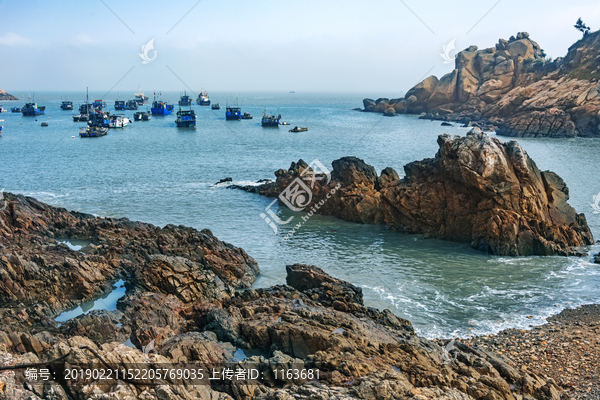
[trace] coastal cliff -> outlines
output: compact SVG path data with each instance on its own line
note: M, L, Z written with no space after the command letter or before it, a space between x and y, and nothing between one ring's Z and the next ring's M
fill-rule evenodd
M2 90L0 90L0 101L5 101L18 100L18 98Z
M399 113L422 114L423 118L457 122L494 130L500 135L520 137L600 137L600 31L586 35L570 47L566 56L552 60L546 59L543 50L526 32L520 32L508 40L500 39L495 46L480 50L474 45L456 54L454 70L440 78L430 76L409 90L403 98L393 99L364 99L364 110L394 115Z
M330 183L315 182L310 203L304 209L354 222L386 225L393 229L405 232L422 234L429 237L469 243L473 248L494 254L516 256L539 255L578 255L576 247L593 244L593 237L583 214L578 214L567 202L570 193L563 180L553 172L541 171L517 142L503 143L497 139L473 130L464 137L441 134L438 139L439 150L434 158L413 162L404 166L405 176L401 179L396 171L388 167L378 176L374 168L356 157L346 157L333 161ZM301 160L286 170L275 171L276 181L258 186L253 190L265 196L276 197L309 166Z
M464 345L460 340L439 344L417 336L409 322L386 310L381 311L363 305L362 289L330 276L316 266L288 264L286 284L263 289L246 289L258 273L258 264L241 249L218 240L209 231L169 225L163 228L124 219L101 218L50 206L28 197L6 194L0 213L0 318L0 399L200 399L207 400L230 399L251 400L333 398L432 400L559 400L569 398L556 383L541 373L523 369L504 356L481 347ZM68 368L159 368L190 366L200 363L261 370L262 379L209 381L195 385L174 375L156 383L124 377L118 381L91 378L55 380L34 384L24 381L24 365L46 366L54 372ZM118 302L116 311L93 311L59 325L53 318L65 309L106 292L117 278L125 279L128 292ZM319 369L319 378L274 375L274 369ZM56 241L66 237L91 242L78 252ZM240 350L262 354L235 360L234 354ZM129 338L135 348L123 344ZM356 175L367 171L353 170Z

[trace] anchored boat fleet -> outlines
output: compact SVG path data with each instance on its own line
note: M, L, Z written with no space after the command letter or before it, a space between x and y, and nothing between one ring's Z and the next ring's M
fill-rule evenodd
M109 111L104 111L108 104L100 99L89 103L89 96L86 90L86 98L85 103L79 105L78 113L72 116L74 122L86 122L86 126L79 128L79 135L83 138L99 137L107 135L109 129L117 129L124 128L132 122L130 118L122 114L113 114ZM120 100L120 92L114 104L114 111L124 111L129 110L136 111L133 115L133 121L150 121L152 116L168 116L175 110L175 105L162 100L162 93L154 93L153 101L149 110L137 111L139 107L148 103L148 97L142 92L140 87L139 91L134 94L134 99L128 100ZM197 116L193 106L193 99L185 91L180 94L179 109L176 113L175 125L179 128L196 128ZM30 102L26 103L21 107L11 107L11 112L20 113L24 116L37 116L45 114L46 107L38 105L29 95ZM241 107L227 103L225 111L225 120L230 121L236 121L254 119L250 113L241 111ZM276 127L289 124L282 121L282 115L269 115L264 109L261 121L261 127ZM196 100L196 104L202 106L210 106L211 102L207 92L202 88ZM65 111L74 110L74 106L72 101L61 99L60 109ZM305 132L309 128L296 126L288 132ZM211 110L221 110L220 103L212 103ZM0 104L0 112L7 112ZM44 121L41 126L49 126Z

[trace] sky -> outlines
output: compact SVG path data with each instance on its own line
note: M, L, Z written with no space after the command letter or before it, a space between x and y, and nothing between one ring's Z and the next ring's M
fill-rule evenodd
M271 91L372 93L372 97L398 97L428 75L441 76L454 68L440 56L444 46L454 39L457 51L474 44L481 48L491 47L501 38L506 39L520 31L528 31L550 57L564 56L568 48L582 36L573 26L579 16L594 30L600 29L600 4L597 0L569 1L533 1L499 0L455 1L382 0L371 2L351 0L292 1L286 0L234 0L128 1L106 0L76 1L0 1L0 88L9 92L97 90L136 91L140 85L146 91L199 91L202 86L208 91ZM153 39L153 49L146 52L148 64L139 56L143 46Z

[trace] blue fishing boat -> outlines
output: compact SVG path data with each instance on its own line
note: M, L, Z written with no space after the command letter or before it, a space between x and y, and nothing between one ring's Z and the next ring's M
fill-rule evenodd
M234 107L226 105L226 120L241 120L241 108L237 107Z
M12 109L11 107L11 112L14 113L21 113L21 108L17 107L13 107Z
M265 114L267 113L263 111L263 116L261 121L261 125L264 127L278 127L280 123L281 119L280 113L277 117L273 116L269 116Z
M125 110L126 108L125 101L116 100L114 106L115 110Z
M41 115L45 113L45 106L38 106L37 103L27 103L21 108L21 112L23 116L36 116Z
M63 110L73 110L74 108L73 103L70 101L65 101L67 100L63 101L60 107Z
M154 100L152 104L151 111L152 115L167 115L171 114L174 108L174 105L170 105L166 102L156 100L156 93L154 96Z
M94 100L93 104L94 108L99 109L103 109L101 108L106 107L106 103L101 100Z
M126 111L127 110L137 110L138 108L138 104L136 100L128 100L125 106Z
M205 106L209 106L211 103L209 99L209 97L206 91L202 88L201 92L198 96L197 100L196 101L198 105Z
M178 101L179 106L191 106L192 104L192 98L190 98L184 90L184 93L185 94L181 95L179 102Z
M195 111L191 109L187 110L180 109L177 113L176 125L180 128L184 127L195 128L196 126L196 116Z
M109 112L95 111L90 114L87 121L88 121L88 125L101 127L104 128L108 128L110 125L111 120L111 116Z
M106 135L108 132L108 128L92 125L87 125L89 126L79 128L79 133L80 137L84 138L99 137Z

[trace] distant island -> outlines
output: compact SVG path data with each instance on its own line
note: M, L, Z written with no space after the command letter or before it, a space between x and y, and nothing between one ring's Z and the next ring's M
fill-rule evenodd
M474 45L456 54L455 70L439 78L431 75L409 90L403 98L393 99L381 98L377 100L363 99L364 111L382 113L387 116L394 116L399 113L422 114L421 118L445 121L454 121L488 130L495 130L498 135L521 137L600 137L600 131L600 30L592 33L587 30L582 38L570 47L566 56L550 60L538 43L529 38L528 32L520 32L508 40L500 39L495 46L480 50Z
M5 101L18 100L18 98L6 92L7 91L0 90L0 101Z

